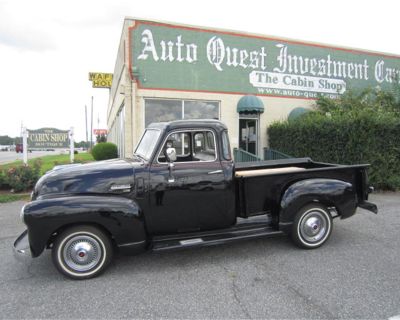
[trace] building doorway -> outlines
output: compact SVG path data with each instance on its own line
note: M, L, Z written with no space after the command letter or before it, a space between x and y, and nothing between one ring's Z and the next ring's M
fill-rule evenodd
M239 118L239 148L248 152L252 154L257 155L258 151L258 119Z

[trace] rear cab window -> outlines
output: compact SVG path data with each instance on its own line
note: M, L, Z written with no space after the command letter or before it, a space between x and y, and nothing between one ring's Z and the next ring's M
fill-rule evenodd
M222 132L222 149L223 157L224 159L229 161L232 160L231 152L230 147L228 134L226 130Z

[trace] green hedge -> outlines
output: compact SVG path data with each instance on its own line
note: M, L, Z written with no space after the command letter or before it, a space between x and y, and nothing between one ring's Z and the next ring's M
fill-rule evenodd
M0 189L2 189L6 187L7 185L6 181L5 174L4 170L1 170L0 168Z
M52 155L34 159L30 159L28 162L28 166L23 165L21 161L0 165L0 190L8 190L12 189L16 192L25 191L32 189L39 178L48 171L52 169L56 165L69 164L70 158L68 154L63 155ZM93 161L93 157L89 154L85 153L80 153L75 158L75 163L84 163Z
M351 164L370 163L369 175L370 183L380 189L400 189L400 118L391 113L379 112L372 112L369 108L355 112L327 114L319 112L312 112L294 121L274 123L268 128L269 144L272 148L296 157L310 157L314 160L318 161L345 164Z
M96 161L117 158L118 156L118 149L116 145L112 143L108 142L103 142L96 144L93 148L91 152L93 157Z

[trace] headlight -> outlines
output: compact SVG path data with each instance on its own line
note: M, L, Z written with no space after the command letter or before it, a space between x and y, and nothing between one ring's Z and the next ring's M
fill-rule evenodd
M25 205L24 205L21 210L20 213L20 218L23 223L25 223L24 220L24 213Z

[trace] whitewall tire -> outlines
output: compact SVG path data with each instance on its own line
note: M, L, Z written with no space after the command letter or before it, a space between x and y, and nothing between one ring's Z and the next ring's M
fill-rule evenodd
M302 248L311 249L319 247L327 241L332 231L333 224L332 222L332 218L327 208L317 203L313 203L305 206L296 214L291 235L293 240L296 245Z
M73 279L86 279L95 277L105 270L111 261L113 253L111 242L109 238L104 232L97 228L92 226L75 226L64 231L57 237L52 249L52 254L53 262L57 269L63 274Z

